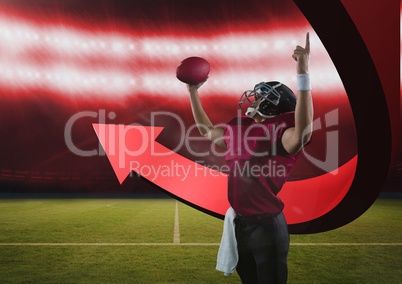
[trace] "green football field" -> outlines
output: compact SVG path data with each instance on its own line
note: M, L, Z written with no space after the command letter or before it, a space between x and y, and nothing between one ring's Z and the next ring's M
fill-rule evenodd
M0 283L241 283L236 273L228 277L215 270L215 262L223 224L222 220L209 216L173 199L0 199ZM387 283L402 283L402 199L379 199L364 215L346 226L329 232L307 235L291 235L291 245L289 255L289 283Z

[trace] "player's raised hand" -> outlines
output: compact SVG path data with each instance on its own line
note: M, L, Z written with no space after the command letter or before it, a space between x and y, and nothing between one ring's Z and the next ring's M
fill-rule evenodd
M310 49L310 44L309 33L307 33L306 36L306 41L305 46L304 48L298 45L296 47L292 56L293 58L297 63L297 74L308 74L308 68Z
M187 89L190 91L193 90L197 90L207 81L209 77L205 77L207 78L203 81L197 84L193 85L189 84L185 84L187 85Z

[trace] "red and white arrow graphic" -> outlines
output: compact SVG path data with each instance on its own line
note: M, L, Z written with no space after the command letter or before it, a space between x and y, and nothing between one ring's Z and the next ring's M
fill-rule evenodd
M107 124L92 124L100 141L120 183L124 181L131 171L135 171L142 176L170 193L195 205L215 213L224 214L229 206L227 198L227 179L225 174L199 164L176 153L155 141L155 138L162 132L163 127L140 126Z
M139 174L161 188L183 200L218 215L224 215L229 206L227 195L227 178L225 174L199 164L176 153L155 141L156 137L161 133L163 127L133 125L93 124L94 129L120 183L122 183L132 170ZM345 164L337 169L336 173L329 173L309 179L287 182L279 194L285 205L284 213L289 224L296 224L306 222L317 218L325 214L335 207L344 197L348 191L353 180L357 163L357 155Z

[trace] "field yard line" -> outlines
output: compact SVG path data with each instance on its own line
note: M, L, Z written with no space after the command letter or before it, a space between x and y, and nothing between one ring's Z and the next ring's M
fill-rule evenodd
M220 243L0 243L0 247L3 246L219 246ZM290 246L402 246L402 243L291 243Z
M173 244L180 244L180 238L179 223L178 202L176 199L175 208L175 218L174 225L173 240Z
M217 246L220 244L218 243L0 243L0 247L3 246Z
M402 243L291 243L291 245L296 246L402 246Z

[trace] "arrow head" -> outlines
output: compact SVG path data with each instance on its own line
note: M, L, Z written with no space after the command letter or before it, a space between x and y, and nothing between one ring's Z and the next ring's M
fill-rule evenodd
M164 127L154 127L137 125L93 124L93 127L106 154L121 185L132 170L131 162L135 159L139 162L150 160L152 146L156 138L162 131Z

